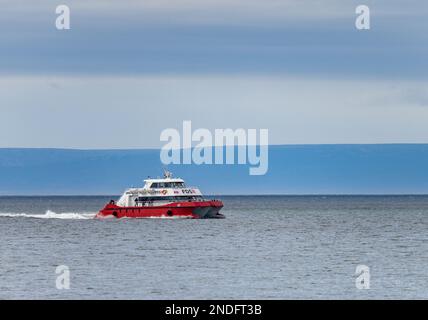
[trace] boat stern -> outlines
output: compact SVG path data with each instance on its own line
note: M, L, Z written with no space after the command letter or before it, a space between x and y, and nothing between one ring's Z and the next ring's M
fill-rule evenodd
M99 219L112 218L116 218L118 217L118 213L120 208L112 201L111 202L104 206L104 208L99 211L95 216L94 218Z

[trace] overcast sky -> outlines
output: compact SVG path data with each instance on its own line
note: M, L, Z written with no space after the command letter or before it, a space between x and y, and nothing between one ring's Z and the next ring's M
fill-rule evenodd
M181 128L182 120L192 120L195 128L268 128L270 144L302 143L371 143L428 142L428 2L384 0L371 1L227 0L167 0L117 1L85 0L61 1L71 8L71 30L60 31L55 28L55 8L60 2L44 0L34 1L2 0L0 15L0 147L132 148L161 146L160 133L165 128ZM365 4L371 8L371 31L357 31L355 27L355 6Z

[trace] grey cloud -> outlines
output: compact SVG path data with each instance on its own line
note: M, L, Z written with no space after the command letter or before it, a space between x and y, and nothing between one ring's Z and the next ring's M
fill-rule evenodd
M406 102L416 106L424 107L428 107L428 85L423 87L418 87L408 88L403 94L403 100Z

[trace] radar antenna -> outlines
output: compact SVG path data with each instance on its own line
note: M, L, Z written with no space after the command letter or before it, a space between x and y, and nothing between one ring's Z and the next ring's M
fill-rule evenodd
M164 173L164 177L165 179L172 178L172 173L165 168L163 169Z

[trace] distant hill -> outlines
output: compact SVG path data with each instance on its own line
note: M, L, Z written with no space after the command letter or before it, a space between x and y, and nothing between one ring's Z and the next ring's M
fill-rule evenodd
M247 165L175 165L167 167L176 175L183 178L191 185L198 185L206 194L413 194L428 193L428 144L387 144L383 145L293 145L271 146L269 150L269 172L263 176L249 176ZM0 149L0 195L39 195L72 194L79 195L120 194L126 187L142 185L142 180L148 176L154 177L163 174L158 150L79 150L57 149Z

